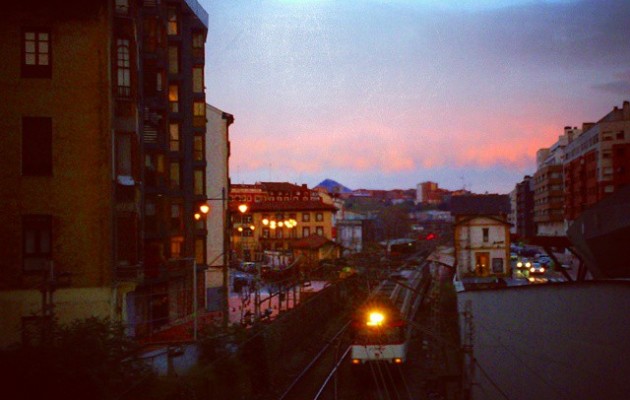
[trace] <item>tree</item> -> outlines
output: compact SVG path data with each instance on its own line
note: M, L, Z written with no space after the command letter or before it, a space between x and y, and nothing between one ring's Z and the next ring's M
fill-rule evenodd
M15 387L21 398L51 397L76 398L85 397L98 399L131 398L147 387L154 375L150 368L137 357L138 344L126 335L124 326L118 322L94 317L78 320L64 326L53 320L48 340L34 346L24 346L0 352L0 375L5 382L2 387L9 388Z

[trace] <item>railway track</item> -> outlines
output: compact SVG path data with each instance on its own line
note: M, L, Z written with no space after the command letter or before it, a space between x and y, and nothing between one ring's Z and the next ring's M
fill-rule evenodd
M281 394L277 398L281 400L303 399L341 399L382 400L409 399L413 398L405 377L403 366L378 362L359 367L352 366L348 359L351 353L351 340L349 332L350 321L347 321L321 349L302 371L298 374ZM417 270L405 275L409 284L408 288L413 287L420 296L404 296L405 285L393 280L385 280L381 285L380 290L392 294L397 306L404 308L410 308L414 314L422 302L424 291L422 270L425 266L424 257L422 261L416 261Z

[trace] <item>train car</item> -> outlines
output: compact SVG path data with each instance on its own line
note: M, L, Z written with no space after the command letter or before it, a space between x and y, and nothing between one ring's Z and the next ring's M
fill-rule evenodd
M400 364L405 363L408 343L406 332L407 325L399 310L394 306L389 298L382 297L376 300L371 300L355 314L352 324L353 332L352 356L352 364L363 364L370 361L383 361L394 364Z

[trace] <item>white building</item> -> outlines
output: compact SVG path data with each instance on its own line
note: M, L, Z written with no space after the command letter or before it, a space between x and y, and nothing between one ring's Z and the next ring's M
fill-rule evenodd
M227 284L229 277L224 275L224 266L229 261L226 253L227 241L225 223L229 197L229 152L230 148L229 135L229 126L234 122L234 116L206 103L206 116L207 120L205 140L199 144L195 138L195 146L205 146L206 162L206 172L205 177L206 193L210 210L205 219L207 232L206 247L206 262L208 266L206 273L206 306L209 311L221 311L223 289L228 290Z
M511 276L510 259L510 243L509 224L506 219L509 211L509 197L505 195L477 195L469 196L453 197L451 206L455 220L454 239L458 280L468 277L507 277Z

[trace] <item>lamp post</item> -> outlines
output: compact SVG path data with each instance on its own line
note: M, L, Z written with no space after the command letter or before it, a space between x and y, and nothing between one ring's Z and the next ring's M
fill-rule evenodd
M221 201L222 211L222 233L223 243L222 254L217 257L222 257L222 262L221 266L222 274L222 326L225 331L229 324L229 275L228 270L230 259L231 241L232 227L229 210L226 203L227 199L226 190L224 186L221 191L221 197L209 197L199 206L198 211L194 216L195 220L205 219L210 211L210 206L205 202L212 201ZM245 204L240 204L237 209L242 213L245 213L249 207Z

